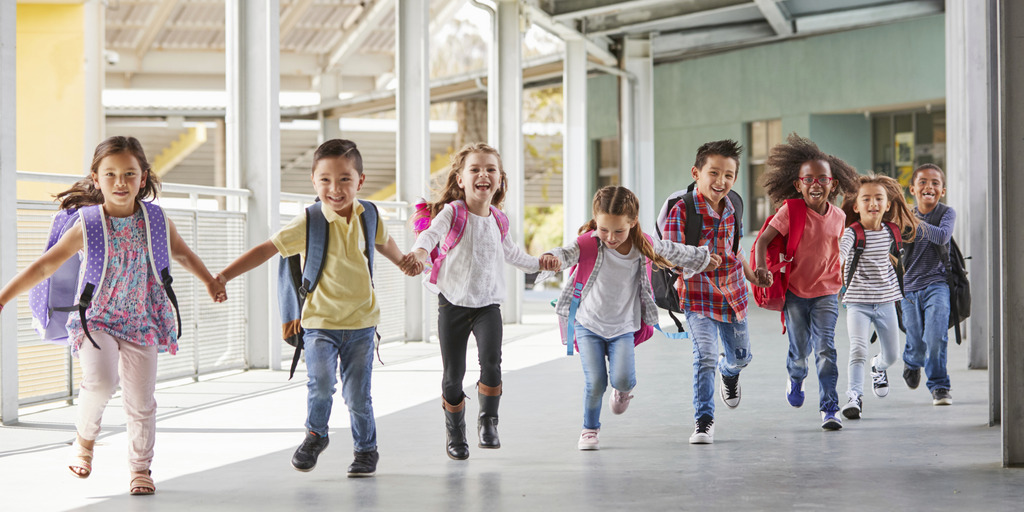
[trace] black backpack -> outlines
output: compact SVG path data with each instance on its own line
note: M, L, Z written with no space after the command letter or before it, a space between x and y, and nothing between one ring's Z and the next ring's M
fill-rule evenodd
M948 328L953 328L955 332L955 340L958 345L962 343L960 324L970 316L971 308L971 298L970 285L966 268L966 259L954 239L950 237L949 248L940 244L933 244L940 259L946 268L947 282L950 292L950 311L948 323ZM945 204L939 203L936 207L940 215L940 219L945 215L948 208ZM907 245L912 247L912 243Z
M699 244L703 223L702 215L697 213L694 198L695 181L684 190L677 191L670 195L663 205L656 227L658 238L663 238L661 229L666 217L681 199L684 203L686 210L686 223L684 228L685 244L695 246ZM680 304L680 300L675 284L679 276L673 269L655 267L652 271L652 284L655 302L657 306L668 311L679 332L684 332L684 328L680 319L676 317L675 313L683 313ZM743 202L739 194L731 190L727 195L733 206L735 219L734 226L735 231L733 248L734 254L738 254L740 239L742 234Z

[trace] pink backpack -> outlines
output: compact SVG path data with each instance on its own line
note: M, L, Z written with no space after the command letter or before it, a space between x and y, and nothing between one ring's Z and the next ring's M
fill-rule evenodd
M453 207L454 213L451 226L443 242L430 252L430 272L429 281L431 285L436 285L441 264L446 257L448 252L460 242L464 233L468 217L468 208L462 199L448 203ZM429 214L426 210L426 203L421 202L416 205L416 219L414 223L414 231L417 235L428 228L431 220ZM490 209L491 214L498 226L503 242L507 236L509 231L509 222L507 216L499 209L491 204Z
M594 268L598 249L598 240L589 231L579 236L576 241L580 249L578 262L571 270L573 290L568 318L559 317L563 344L567 347L567 355L573 355L573 349L576 344L575 331L575 317L581 298L582 291ZM658 324L652 326L645 323L641 320L641 326L634 334L634 346L638 345L651 338L655 329L663 332L668 338L681 339L689 337L687 332L671 333L664 332ZM647 258L645 268L649 283L652 275L652 262ZM646 239L653 244L653 240L649 235L645 234ZM653 288L647 291L653 296ZM567 343L571 339L574 343Z

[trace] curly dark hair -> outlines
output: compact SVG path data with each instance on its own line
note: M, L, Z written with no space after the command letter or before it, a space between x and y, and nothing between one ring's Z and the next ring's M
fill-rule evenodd
M821 160L828 163L833 177L838 185L830 192L828 200L833 203L841 191L844 196L856 194L860 185L859 176L854 168L839 158L821 151L815 143L809 139L801 137L795 133L790 133L785 144L778 144L772 148L766 163L767 170L761 179L761 184L776 207L780 206L785 200L802 197L793 184L799 177L800 169L805 162Z

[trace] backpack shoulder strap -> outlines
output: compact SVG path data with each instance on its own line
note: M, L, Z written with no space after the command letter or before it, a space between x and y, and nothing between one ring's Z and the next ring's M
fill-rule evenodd
M299 289L300 303L304 301L305 297L315 289L321 276L327 255L328 237L329 227L320 202L316 202L305 209L306 221L306 249L302 275L302 283Z
M846 271L846 278L843 286L848 288L854 275L860 259L864 251L866 244L866 235L863 226L860 222L854 222L848 227L854 232L853 256Z
M686 217L684 230L685 240L685 244L695 246L699 245L700 237L703 226L703 222L702 215L697 212L695 202L694 192L690 190L679 200L684 202L686 213Z
M905 294L904 279L905 271L903 261L905 250L903 246L901 231L897 224L890 222L885 222L882 224L886 227L891 239L890 252L896 259L896 263L894 267L898 282L901 294Z
M509 220L506 214L494 205L490 205L490 209L491 213L495 220L498 226L502 242L506 238L509 232Z
M429 282L436 285L438 278L441 264L446 257L448 252L460 242L465 230L468 216L466 205L461 199L448 203L452 208L452 215L450 227L444 239L431 254L432 264L429 276Z
M363 211L361 214L361 222L363 229L365 244L364 254L367 260L372 283L374 265L375 247L375 241L377 236L379 213L377 207L373 202L359 199L359 203L363 205Z
M572 355L575 338L575 318L581 299L583 290L595 266L598 247L597 239L592 236L592 231L577 236L577 244L579 248L579 258L572 275L572 291L567 323L567 334L566 339L567 355Z
M85 270L80 281L78 291L78 308L83 331L95 348L99 348L89 332L85 315L93 296L104 280L107 269L106 251L108 236L104 213L101 205L92 205L78 209L83 228L85 256Z
M142 201L144 220L145 218L147 246L154 275L158 277L175 311L177 319L177 331L179 339L182 332L182 325L178 302L171 286L173 280L170 273L170 255L169 226L164 212L160 206L148 201Z
M728 196L734 208L734 234L733 249L735 255L739 253L740 240L743 234L743 223L744 207L742 197L734 191L730 190Z

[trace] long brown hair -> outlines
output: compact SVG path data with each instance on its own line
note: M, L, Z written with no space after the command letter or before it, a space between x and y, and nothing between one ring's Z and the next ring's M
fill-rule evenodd
M634 193L625 187L617 186L606 186L596 193L593 200L592 213L593 217L601 214L623 216L632 221L638 221L639 202ZM654 264L662 268L670 268L676 266L655 252L653 246L641 230L639 222L636 222L630 230L629 239L642 255L649 259ZM597 229L596 220L592 218L579 229L578 234L583 234Z
M422 213L418 212L413 219L423 216L428 212L431 220L443 209L444 205L457 200L465 200L465 191L458 186L458 175L462 170L469 155L475 153L483 153L495 156L498 161L498 168L500 175L498 188L491 200L491 204L501 209L507 188L507 175L503 169L501 156L497 150L484 143L471 143L464 146L457 152L451 155L449 168L444 186L440 190L435 201L426 203L426 212Z
M892 222L897 225L905 242L913 242L919 221L911 211L904 197L903 190L899 182L889 176L872 174L859 176L860 187L870 184L880 185L885 191L890 207L888 211L883 214L882 218L883 222ZM846 214L846 225L848 226L854 222L860 222L860 214L853 209L859 195L859 187L858 193L846 195L842 208Z
M135 137L113 136L101 142L95 149L88 176L78 181L70 188L56 195L55 200L60 202L60 209L77 208L83 206L103 204L104 200L101 190L95 186L94 179L98 172L101 161L108 156L123 153L127 153L135 157L139 164L146 181L136 197L136 202L151 198L156 198L160 188L159 178L151 172L151 168L140 142Z

